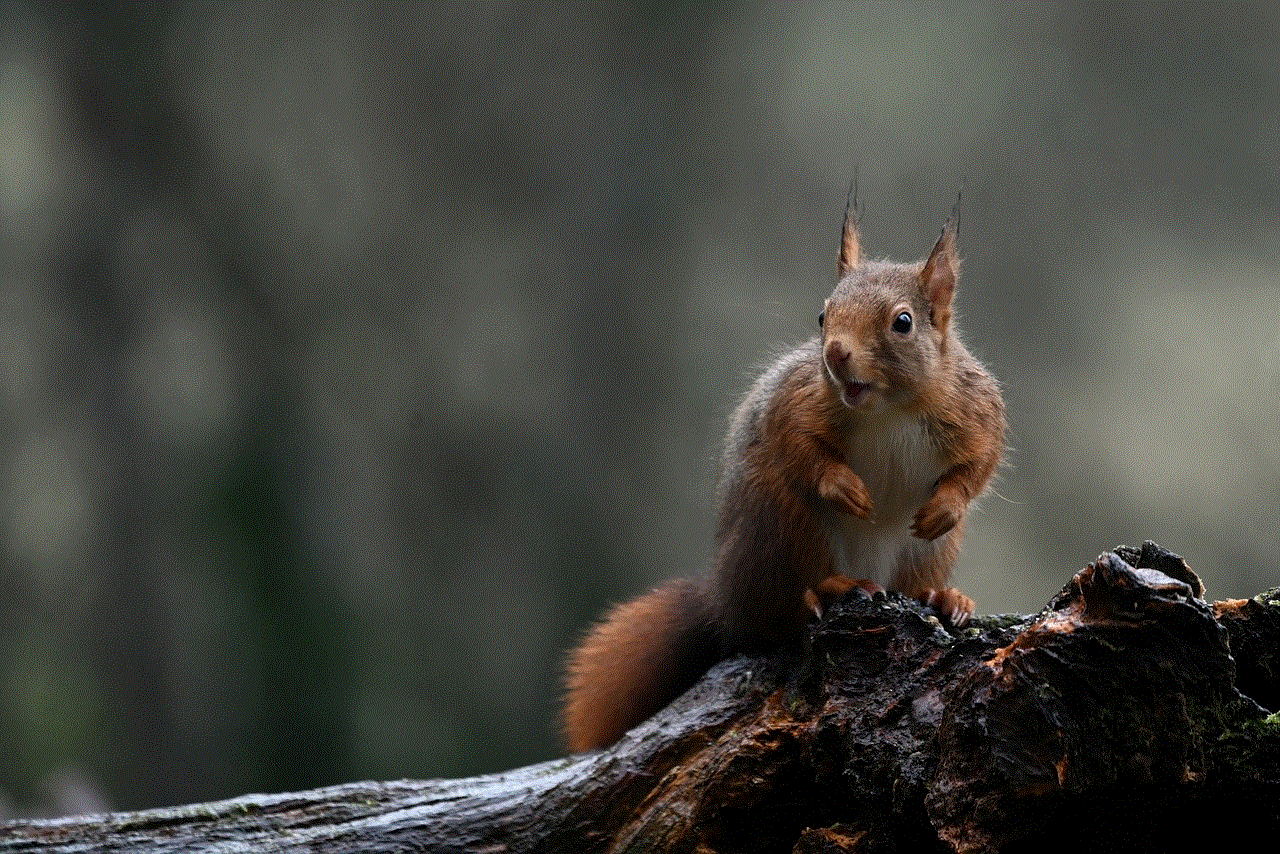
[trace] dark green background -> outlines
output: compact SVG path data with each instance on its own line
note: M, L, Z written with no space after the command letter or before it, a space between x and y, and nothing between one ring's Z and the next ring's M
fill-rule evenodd
M1279 581L1280 385L1280 47L1276 13L1268 5L395 5L4 5L0 63L0 812L150 806L372 778L460 776L556 756L556 688L562 652L607 604L707 561L717 446L733 403L774 349L809 336L832 280L843 191L857 165L869 251L905 260L925 254L963 182L961 328L1005 385L1013 436L1009 469L972 524L958 579L984 611L1034 611L1098 551L1150 537L1187 556L1216 598L1252 594Z

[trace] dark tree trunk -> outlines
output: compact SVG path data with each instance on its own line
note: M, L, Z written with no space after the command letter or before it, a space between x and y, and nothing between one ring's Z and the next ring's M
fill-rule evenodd
M606 751L466 780L351 784L296 794L247 796L214 804L0 825L0 852L167 851L697 852L865 852L882 851L1165 850L1216 839L1234 843L1280 826L1280 721L1267 713L1279 700L1280 592L1208 606L1199 581L1181 559L1150 543L1101 556L1074 577L1044 611L1030 617L984 617L962 631L949 631L902 597L856 598L837 606L814 628L804 649L722 662L688 693Z

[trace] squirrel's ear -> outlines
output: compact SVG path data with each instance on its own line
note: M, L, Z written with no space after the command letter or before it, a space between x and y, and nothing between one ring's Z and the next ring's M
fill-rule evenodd
M856 189L857 181L856 172L847 197L843 223L840 249L837 268L838 278L842 278L848 273L862 263L863 255L858 229L860 216L858 211Z
M951 308L959 272L960 261L956 250L957 211L953 211L920 274L922 292L930 304L931 323L939 331L945 333L951 317Z

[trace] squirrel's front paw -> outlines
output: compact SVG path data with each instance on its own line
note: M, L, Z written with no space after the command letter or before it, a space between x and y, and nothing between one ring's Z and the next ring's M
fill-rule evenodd
M842 511L870 521L872 517L872 503L861 478L847 466L838 464L829 466L818 484L818 491L822 498L837 505Z
M934 540L952 530L964 517L966 506L964 499L953 489L939 488L915 516L911 529L914 535L924 540Z

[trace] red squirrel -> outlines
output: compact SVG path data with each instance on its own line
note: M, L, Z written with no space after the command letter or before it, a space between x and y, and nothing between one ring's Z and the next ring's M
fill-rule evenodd
M974 602L949 584L969 505L982 494L1000 464L1004 449L1005 419L999 384L958 338L951 310L959 272L955 210L926 260L910 264L866 259L862 254L856 204L846 208L838 263L838 282L819 315L820 335L781 356L760 375L733 415L723 450L714 571L704 578L674 580L633 601L615 607L569 657L564 731L572 751L606 747L682 692L715 662L735 653L765 651L800 638L807 620L851 589L899 591L932 607L953 625L963 625L973 612Z

